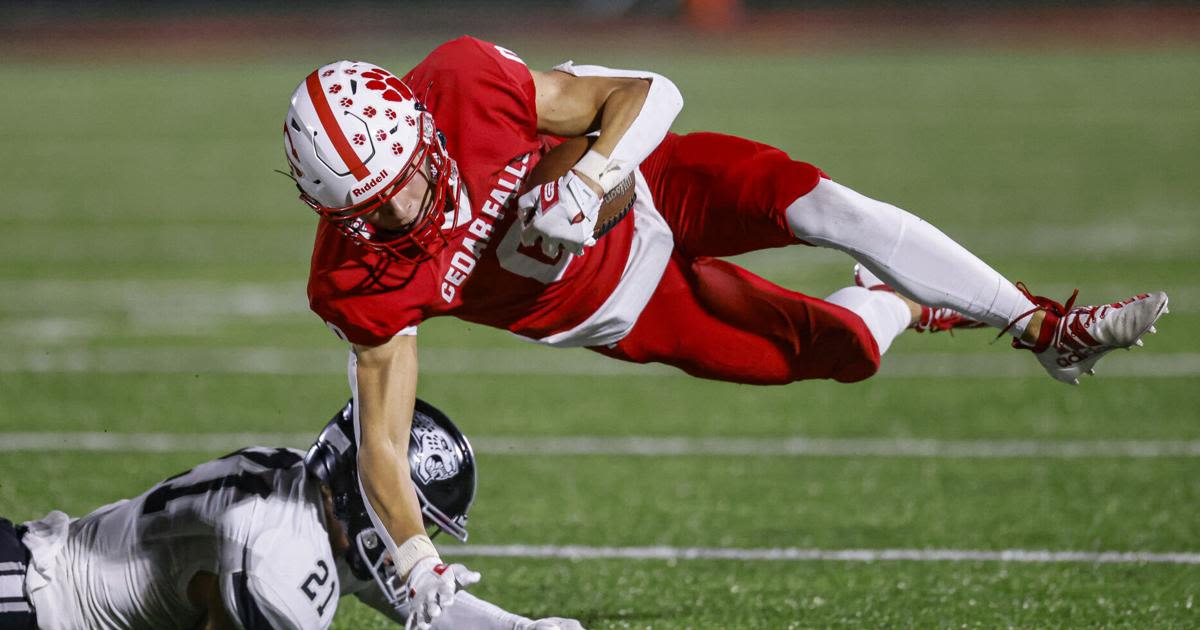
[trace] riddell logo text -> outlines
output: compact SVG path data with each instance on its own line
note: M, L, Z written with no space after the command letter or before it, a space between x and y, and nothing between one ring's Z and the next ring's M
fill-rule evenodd
M358 196L369 191L387 178L388 173L386 169L381 171L378 175L370 180L360 188L356 188L351 191L353 196Z

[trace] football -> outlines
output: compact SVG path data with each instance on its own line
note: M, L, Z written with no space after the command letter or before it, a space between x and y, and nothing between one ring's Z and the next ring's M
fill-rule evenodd
M534 167L526 181L522 194L535 186L555 180L568 172L590 148L596 138L584 136L568 139L549 150ZM601 205L593 235L598 239L618 224L630 211L636 198L634 188L634 175L631 174L605 195Z

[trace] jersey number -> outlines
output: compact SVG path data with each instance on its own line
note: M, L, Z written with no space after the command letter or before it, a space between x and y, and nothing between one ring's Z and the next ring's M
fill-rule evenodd
M245 494L265 498L271 494L271 486L259 476L246 472L208 480L203 480L193 484L180 486L166 484L160 486L148 495L143 506L143 515L152 514L164 510L170 501L187 496L205 494L227 488L235 488Z
M330 571L328 566L324 560L317 560L317 570L309 574L299 587L302 592L309 598L311 602L315 603L318 597L320 588L326 585L330 577ZM319 616L323 616L325 608L331 600L336 587L336 580L333 580L333 584L331 584L322 602L315 607Z
M495 50L502 56L510 60L526 65L524 61L514 52L508 49L498 45L494 45Z
M522 229L520 221L513 221L497 247L496 254L501 267L511 273L536 280L544 284L550 284L562 278L575 256L562 249L555 258L551 259L542 253L538 244L528 247L521 246L521 235Z

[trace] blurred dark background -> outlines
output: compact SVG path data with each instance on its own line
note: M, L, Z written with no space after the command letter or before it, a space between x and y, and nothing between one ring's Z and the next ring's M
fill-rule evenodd
M929 0L909 2L870 0L600 0L545 1L483 0L327 3L323 2L162 0L157 2L32 1L0 3L0 54L69 57L85 56L89 50L170 53L191 50L217 55L224 44L237 43L236 53L302 47L308 50L347 39L418 39L426 43L465 33L507 41L518 35L527 49L531 33L553 45L583 39L651 46L826 47L974 45L984 46L1167 45L1200 41L1200 7L1196 2L1130 1Z

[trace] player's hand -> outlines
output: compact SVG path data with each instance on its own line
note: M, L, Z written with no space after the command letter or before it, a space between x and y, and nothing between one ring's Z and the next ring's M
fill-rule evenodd
M518 210L522 223L521 243L530 247L540 238L543 253L549 256L555 256L561 247L577 255L582 255L584 248L596 244L593 235L601 203L601 197L572 170L553 181L534 187L518 199Z
M520 630L584 630L584 628L578 620L562 618L552 617L532 621L527 625L523 626Z
M406 630L428 630L436 618L441 615L442 611L453 604L455 593L479 581L481 577L479 573L471 571L461 564L445 565L437 557L428 557L419 561L410 572L406 586L410 607L410 613L405 625Z

